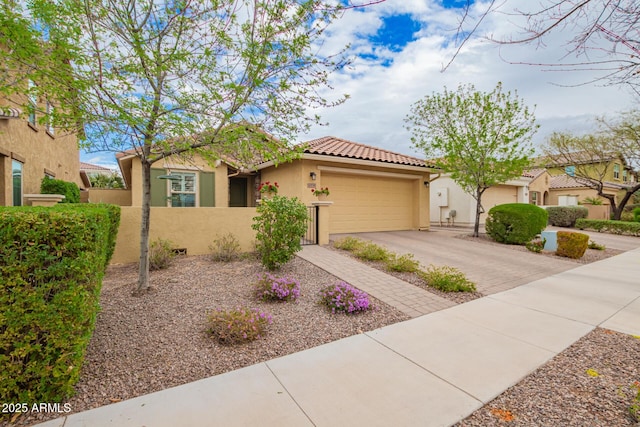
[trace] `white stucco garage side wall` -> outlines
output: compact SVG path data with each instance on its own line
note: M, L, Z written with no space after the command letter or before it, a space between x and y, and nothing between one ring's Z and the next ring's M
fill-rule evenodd
M430 182L430 221L434 224L453 225L471 225L475 223L476 201L472 196L464 192L462 188L447 174L444 174ZM488 189L483 193L482 202L485 212L481 217L480 223L484 223L488 210L495 205L507 203L528 203L529 194L528 185L531 179L522 177ZM451 214L452 209L456 211L455 218Z

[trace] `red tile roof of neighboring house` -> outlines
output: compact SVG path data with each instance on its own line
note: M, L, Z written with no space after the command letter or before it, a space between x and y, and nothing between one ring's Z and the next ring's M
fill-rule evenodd
M523 171L522 176L525 177L535 179L537 178L545 172L546 172L546 168L534 168L536 169L532 169Z
M96 171L103 172L101 171L108 172L106 171L111 172L112 170L108 168L101 166L89 163L84 162L80 162L80 169L86 171Z
M589 187L584 180L580 180L574 177L567 175L558 175L552 177L550 181L549 187L552 189L571 188L587 188Z
M16 108L10 107L0 107L0 119L2 119L19 118L21 114L21 110Z
M374 161L397 164L426 167L427 165L424 160L414 157L367 145L338 138L332 136L328 136L309 141L303 144L305 153L332 156Z

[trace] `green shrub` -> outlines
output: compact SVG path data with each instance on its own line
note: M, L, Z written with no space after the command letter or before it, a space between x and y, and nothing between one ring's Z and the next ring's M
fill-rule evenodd
M270 314L261 311L257 309L251 309L244 307L230 310L217 310L210 314L209 319L210 326L208 332L218 340L221 344L235 344L252 341L263 336L266 332L267 328L272 322L272 318Z
M370 242L365 242L354 251L354 255L358 258L369 261L385 261L391 256L388 250L374 243Z
M256 231L256 248L261 258L262 264L269 270L275 270L291 260L295 253L301 250L301 240L307 230L308 215L306 206L297 198L289 198L277 195L270 199L263 200L256 210L259 215L253 218L252 228Z
M60 203L80 203L80 190L77 184L47 177L45 177L41 182L40 192L43 194L58 194L66 196Z
M476 285L466 277L466 275L456 268L448 266L444 266L438 267L431 264L426 271L418 271L417 274L421 278L430 286L446 292L476 292Z
M173 251L173 243L169 240L158 238L150 244L149 251L149 266L150 270L156 270L168 268L175 257L175 253Z
M621 221L634 222L634 219L633 212L629 211L623 211L620 216L620 219Z
M607 246L599 244L592 240L590 240L588 244L588 248L591 249L603 251L607 248L605 247Z
M363 240L351 236L347 236L334 242L334 247L339 249L346 250L351 252L356 250L360 247L365 243Z
M640 236L640 223L624 221L605 220L585 219L578 219L576 222L576 228L583 230L587 229L602 232L608 232L614 234L620 234L636 236Z
M577 219L588 217L588 208L581 206L553 206L545 208L548 214L548 223L553 226L564 227L574 227Z
M636 222L640 222L640 207L637 207L633 209L633 220Z
M240 254L240 243L233 233L228 233L213 240L213 244L209 246L212 256L213 261L229 262L238 259Z
M525 247L529 250L536 253L540 253L543 251L545 243L546 243L546 239L537 239L526 243Z
M567 257L574 259L578 259L582 257L588 248L589 236L583 233L562 231L557 231L557 246L556 255Z
M385 262L387 270L391 271L402 272L408 272L412 273L417 271L420 266L419 262L415 260L413 254L398 255L394 253L389 255L388 259Z
M73 393L73 386L78 380L86 349L93 331L102 280L107 263L113 251L119 218L119 208L101 205L77 205L73 206L46 208L40 207L0 208L0 309L0 397L3 402L23 402L30 405L39 402L59 402Z
M543 209L535 205L518 203L498 205L489 210L485 225L485 228L490 237L497 242L511 244L519 244L523 245L531 240L545 228L547 224L547 212Z
M586 204L597 205L603 205L603 201L601 198L597 197L585 197L587 198L583 199L582 203Z

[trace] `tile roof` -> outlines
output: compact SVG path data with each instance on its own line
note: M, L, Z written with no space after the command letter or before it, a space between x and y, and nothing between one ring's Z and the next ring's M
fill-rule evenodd
M80 169L86 171L107 171L111 172L111 169L101 166L89 163L84 162L80 162Z
M602 153L595 153L588 151L577 151L563 155L551 155L540 157L534 160L539 166L554 167L558 167L576 164L589 164L603 162L608 162L614 160L624 160L620 155L614 152Z
M533 168L535 169L531 169L523 171L522 176L525 177L535 179L537 178L545 172L546 172L546 168Z
M427 167L426 162L422 159L367 145L338 138L332 136L328 136L309 141L303 144L305 153L331 156L373 161L414 166Z
M555 176L552 176L549 185L550 189L573 188L588 188L589 186L583 182L585 180L580 180L574 177L567 175L559 175Z
M21 110L16 108L8 107L0 107L0 119L4 119L19 118L21 114Z

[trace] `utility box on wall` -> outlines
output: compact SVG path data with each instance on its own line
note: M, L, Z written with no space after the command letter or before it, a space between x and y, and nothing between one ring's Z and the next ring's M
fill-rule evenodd
M444 188L435 189L436 203L438 207L447 207L449 204L448 199L449 191L448 193L448 188L444 187Z

